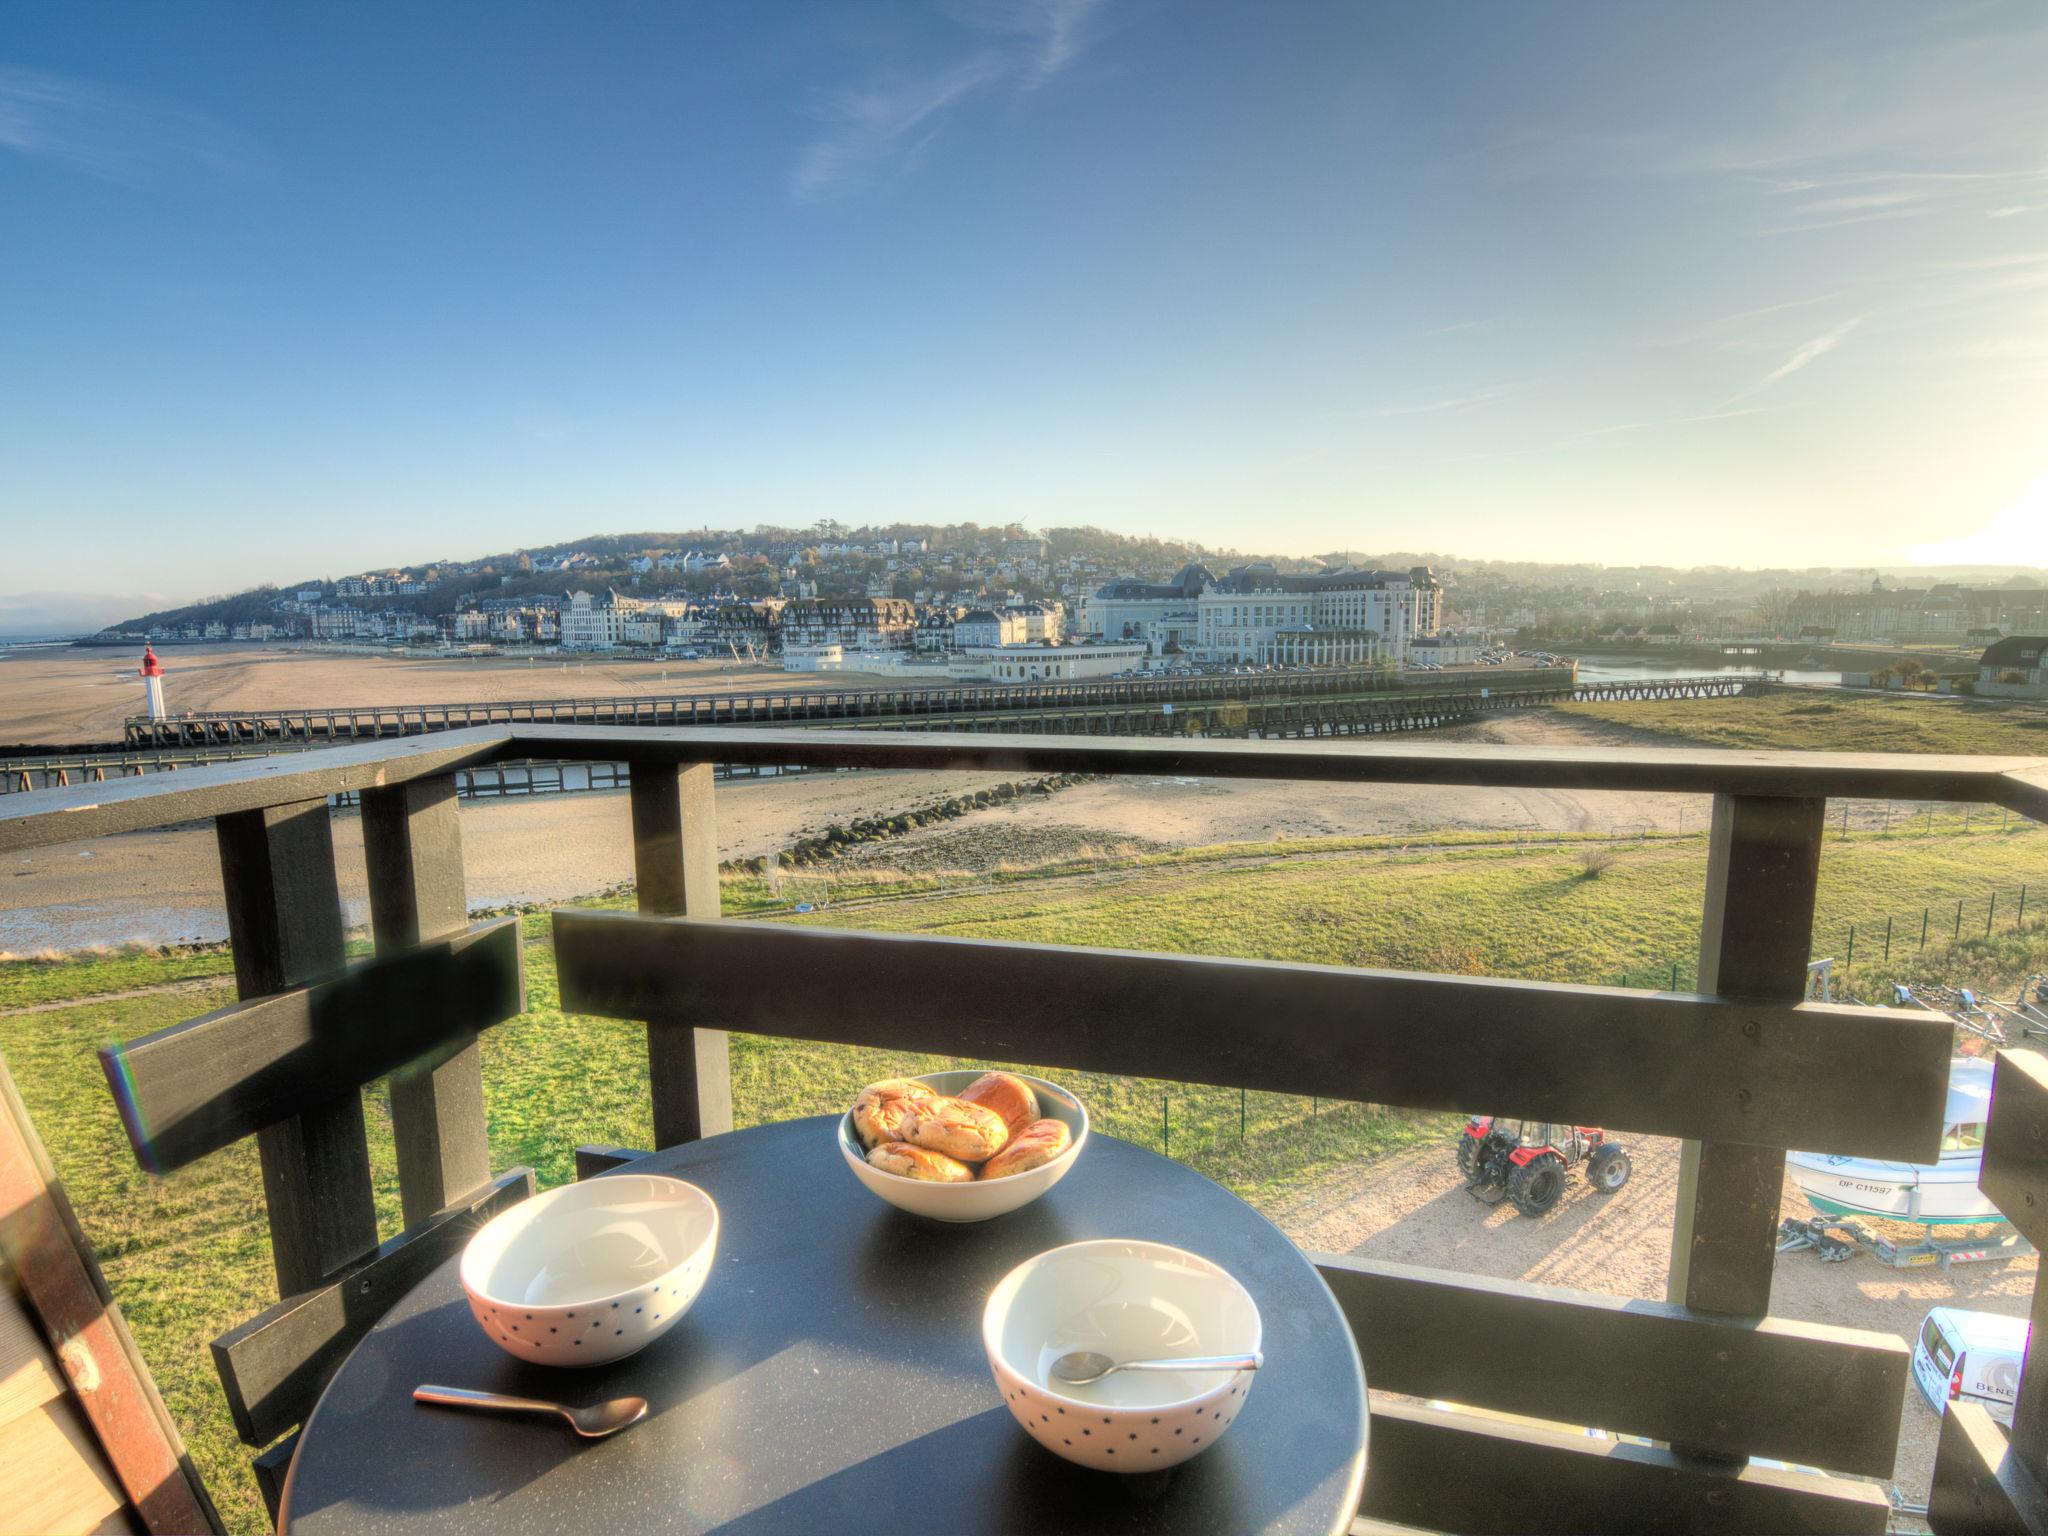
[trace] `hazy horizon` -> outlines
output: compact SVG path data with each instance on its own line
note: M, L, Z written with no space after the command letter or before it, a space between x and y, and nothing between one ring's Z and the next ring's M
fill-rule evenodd
M1474 558L1764 567L2048 564L2048 24L2039 7L2004 0L1936 10L1905 3L1260 8L1153 0L938 0L841 11L623 5L604 11L18 5L0 42L0 525L0 633L68 629L271 581L556 542L570 529L904 521L1081 525L1278 553L1444 547Z

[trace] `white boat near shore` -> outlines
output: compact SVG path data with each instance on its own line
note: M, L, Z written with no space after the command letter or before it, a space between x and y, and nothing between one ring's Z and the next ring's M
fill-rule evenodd
M1818 1212L1830 1216L1872 1217L1920 1225L1987 1225L2007 1220L1978 1188L1984 1131L1990 1102L1993 1062L1979 1058L1957 1058L1952 1062L1940 1158L1936 1164L1924 1165L1797 1151L1787 1154L1787 1167L1794 1182Z

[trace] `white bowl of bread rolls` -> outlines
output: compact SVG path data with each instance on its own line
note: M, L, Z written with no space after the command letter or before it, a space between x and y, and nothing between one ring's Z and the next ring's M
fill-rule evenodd
M864 1088L837 1127L841 1153L859 1181L886 1202L911 1213L943 1221L978 1222L1009 1213L1037 1199L1065 1176L1082 1151L1090 1130L1087 1112L1076 1096L1050 1082L1020 1074L972 1069L879 1080Z

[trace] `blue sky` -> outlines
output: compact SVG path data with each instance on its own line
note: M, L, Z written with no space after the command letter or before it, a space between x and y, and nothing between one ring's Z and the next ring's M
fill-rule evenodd
M1748 564L2048 557L2048 15L2036 4L1172 4L1162 0L961 0L873 6L11 4L0 40L0 629L74 611L84 620L249 584L628 528L903 518L1098 524L1276 551L1419 548L1461 555Z

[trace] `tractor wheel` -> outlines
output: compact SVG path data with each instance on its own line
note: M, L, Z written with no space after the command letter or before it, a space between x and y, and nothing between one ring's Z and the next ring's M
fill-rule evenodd
M1478 1172L1479 1154L1482 1144L1479 1138L1460 1133L1456 1150L1456 1162L1460 1174L1468 1184L1473 1183Z
M1601 1146L1595 1150L1588 1161L1587 1176L1590 1183L1603 1193L1614 1193L1627 1183L1632 1171L1632 1165L1626 1152L1621 1146L1610 1143Z
M1508 1197L1522 1215L1534 1217L1544 1214L1555 1205L1563 1192L1565 1171L1563 1160L1554 1154L1547 1153L1513 1169L1508 1180Z

